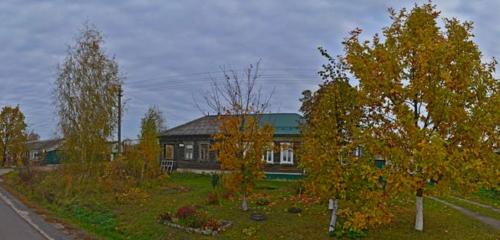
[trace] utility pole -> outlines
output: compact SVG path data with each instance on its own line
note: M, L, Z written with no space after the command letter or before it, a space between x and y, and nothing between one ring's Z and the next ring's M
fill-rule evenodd
M123 95L121 84L119 85L118 100L118 155L121 155L122 151L121 130L122 120L122 106L121 99Z

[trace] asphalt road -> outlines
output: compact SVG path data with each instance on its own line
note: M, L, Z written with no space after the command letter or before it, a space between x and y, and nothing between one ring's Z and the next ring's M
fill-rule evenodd
M7 205L4 201L0 199L0 240L47 240L41 234L25 221Z
M74 239L65 233L63 227L56 228L56 226L46 221L1 187L0 188L0 240L63 240ZM11 169L0 169L0 176L9 172Z

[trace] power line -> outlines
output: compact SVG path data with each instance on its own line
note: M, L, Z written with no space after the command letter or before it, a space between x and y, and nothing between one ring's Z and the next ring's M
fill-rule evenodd
M239 73L244 73L249 69L228 69L225 71L221 70L215 71L209 71L192 73L182 74L173 74L161 76L157 76L152 78L142 79L143 80L152 80L170 78L188 77L200 75L222 74L226 73L231 74L232 72ZM316 72L320 70L318 69L306 68L295 68L291 67L287 68L262 68L258 71L262 72L271 71L271 72L280 71L285 71L290 72L290 70L298 72L311 72L318 73ZM141 79L139 76L139 78L132 76L129 78L136 79Z
M207 81L208 80L191 80L184 82L173 82L175 83L167 82L159 83L155 84L133 85L129 86L125 85L125 87L129 87L129 90L145 90L149 89L154 90L163 90L161 91L170 90L177 90ZM272 81L266 81L264 85L276 84L280 85L282 84L296 83L307 84L313 81L302 78L295 79L291 78L287 78L285 79L268 79ZM317 79L318 81L313 84L319 84L321 79ZM210 81L206 83L211 83Z
M179 75L174 75L161 77L147 78L127 78L126 83L131 84L144 84L148 83L148 84L167 81L172 82L176 82L180 81L183 82L187 80L199 79L208 80L221 80L225 78L222 71L218 72L209 72L189 74ZM261 73L257 75L261 78L277 77L302 76L306 78L317 76L317 71L307 71L309 74L304 75L305 71L300 71L296 72L287 72L270 74L268 73ZM212 75L213 73L222 74L217 76ZM226 73L231 74L231 71ZM239 72L240 74L243 72ZM200 77L193 77L198 76Z

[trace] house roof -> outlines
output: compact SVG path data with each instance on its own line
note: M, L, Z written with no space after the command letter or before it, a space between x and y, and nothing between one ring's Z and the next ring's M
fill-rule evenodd
M195 135L212 135L217 133L219 128L219 122L217 116L204 116L199 118L162 132L159 136L172 136ZM300 132L299 126L302 119L301 115L294 113L271 113L267 114L259 114L259 120L261 125L270 124L274 129L274 135L298 135Z
M58 148L59 148L62 143L63 139L51 139L47 140L42 140L30 141L26 143L27 147L30 151L37 150L44 150L48 151L57 149Z

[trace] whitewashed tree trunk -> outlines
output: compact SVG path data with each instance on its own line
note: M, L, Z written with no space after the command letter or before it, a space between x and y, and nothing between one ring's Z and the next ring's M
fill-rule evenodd
M416 217L415 226L415 230L419 231L423 231L423 197L421 193L420 195L418 191L416 197Z
M330 199L329 202L329 207L332 211L331 216L329 227L329 232L334 232L335 230L336 223L337 219L338 199Z
M241 208L242 211L248 211L248 205L247 200L246 193L243 193Z

